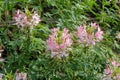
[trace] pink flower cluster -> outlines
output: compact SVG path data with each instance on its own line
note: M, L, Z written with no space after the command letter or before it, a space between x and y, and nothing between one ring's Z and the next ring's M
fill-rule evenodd
M22 27L30 26L28 27L33 28L33 26L37 26L37 25L41 20L40 21L40 17L35 11L33 14L29 14L32 16L28 17L28 15L25 15L27 14L19 10L18 9L13 17L14 22L15 20L15 25L19 25L17 26L24 28Z
M53 28L51 31L51 33L53 34L49 35L49 37L47 41L47 46L48 48L51 52L51 57L55 57L60 58L64 56L68 56L69 55L65 52L69 50L71 45L72 45L72 39L70 38L70 34L68 32L70 31L67 29L65 27L63 31L58 30L60 29L58 28Z
M111 67L110 64L108 64L106 65L106 69L104 69L103 76L102 75L102 80L120 80L120 70L119 66L120 68L120 63L115 61L114 59L112 62L111 60L111 65L112 63ZM117 69L117 73L116 71Z
M103 39L103 35L102 37L103 31L102 32L99 25L95 23L91 23L87 28L83 23L83 25L77 28L77 34L79 38L79 42L81 43L85 43L87 45L91 45L89 44L95 45L96 42L98 42Z
M18 73L14 74L16 75L15 80L27 80L27 73L21 72L22 73Z
M18 72L18 69L15 74L15 79L11 79L14 80L27 80L27 73L23 72ZM0 73L0 74L0 80L6 80L3 78L7 75Z

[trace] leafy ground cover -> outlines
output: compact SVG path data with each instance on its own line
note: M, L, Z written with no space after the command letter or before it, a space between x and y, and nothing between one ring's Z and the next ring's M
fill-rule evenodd
M119 57L120 51L120 0L1 0L0 3L0 80L120 80L120 61Z

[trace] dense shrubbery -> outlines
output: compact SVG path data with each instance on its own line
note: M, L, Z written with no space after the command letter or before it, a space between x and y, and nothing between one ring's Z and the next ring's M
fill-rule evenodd
M119 57L116 58L116 54L119 56L120 50L120 12L120 8L117 4L120 2L108 0L51 0L18 0L20 1L12 0L6 0L4 1L0 1L0 59L0 80L3 76L3 79L11 80L15 79L18 80L23 77L23 80L27 77L28 80L102 80L106 79L104 78L111 79L119 79ZM117 62L113 59L118 58ZM112 62L112 66L110 66L110 61Z

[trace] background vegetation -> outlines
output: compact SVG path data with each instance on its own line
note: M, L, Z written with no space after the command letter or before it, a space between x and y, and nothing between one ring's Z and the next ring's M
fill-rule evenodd
M15 73L18 69L19 72L23 72L27 73L27 76L28 80L100 80L106 66L107 60L116 58L116 54L119 62L120 46L120 39L117 39L116 36L117 33L120 32L120 5L119 1L115 0L1 0L0 3L0 45L4 51L3 50L2 57L5 60L2 62L0 62L0 73L1 73L5 74L3 79L12 80L15 78ZM50 33L50 29L54 28L59 27L61 30L65 28L69 29L71 33L73 41L72 51L69 51L69 57L60 59L52 58L50 57L50 53L47 49L46 42ZM83 23L87 25L92 22L95 22L99 24L104 33L104 37L102 41L91 47L85 47L79 43L76 43L77 39L75 36L74 31L76 31L77 27L83 24ZM26 38L27 30L25 30L21 31L17 26L11 24L15 23L12 20L13 15L15 11L19 9L24 12L26 6L30 11L34 10L38 12L42 21L33 29L29 40L29 42L27 36Z

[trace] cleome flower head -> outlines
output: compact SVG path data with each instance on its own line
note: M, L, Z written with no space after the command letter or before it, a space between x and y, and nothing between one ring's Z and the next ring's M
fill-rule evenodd
M90 45L95 45L95 43L101 41L103 38L102 34L103 36L103 30L102 32L99 25L95 23L91 23L90 25L86 27L86 25L84 24L78 27L77 30L77 35L79 38L79 42L82 43L86 44L87 46Z
M106 67L103 72L102 80L120 80L120 62L118 62L114 60L109 60L109 65L107 62Z
M40 16L36 13L38 12L34 12L32 15L31 12L28 16L28 14L23 12L19 10L17 10L13 17L14 22L15 20L15 25L16 25L23 28L27 26L30 26L28 27L33 28L33 26L37 26L37 24L41 21L40 18Z
M23 27L27 25L28 23L26 14L22 12L19 10L18 9L13 17L13 19L16 23L14 24L17 25L21 27Z
M22 73L18 73L14 74L17 76L15 76L15 80L27 80L27 73L21 72Z
M30 22L32 25L33 26L37 26L37 24L41 21L40 18L40 16L36 13L38 12L34 12L34 14L33 14L31 19Z
M60 58L64 56L68 56L68 54L66 53L72 44L72 39L70 38L70 34L68 32L70 31L67 29L65 27L63 31L58 30L60 29L58 28L53 28L51 31L51 35L49 35L49 37L47 41L46 40L47 44L48 51L49 49L51 52L51 57L55 57Z

